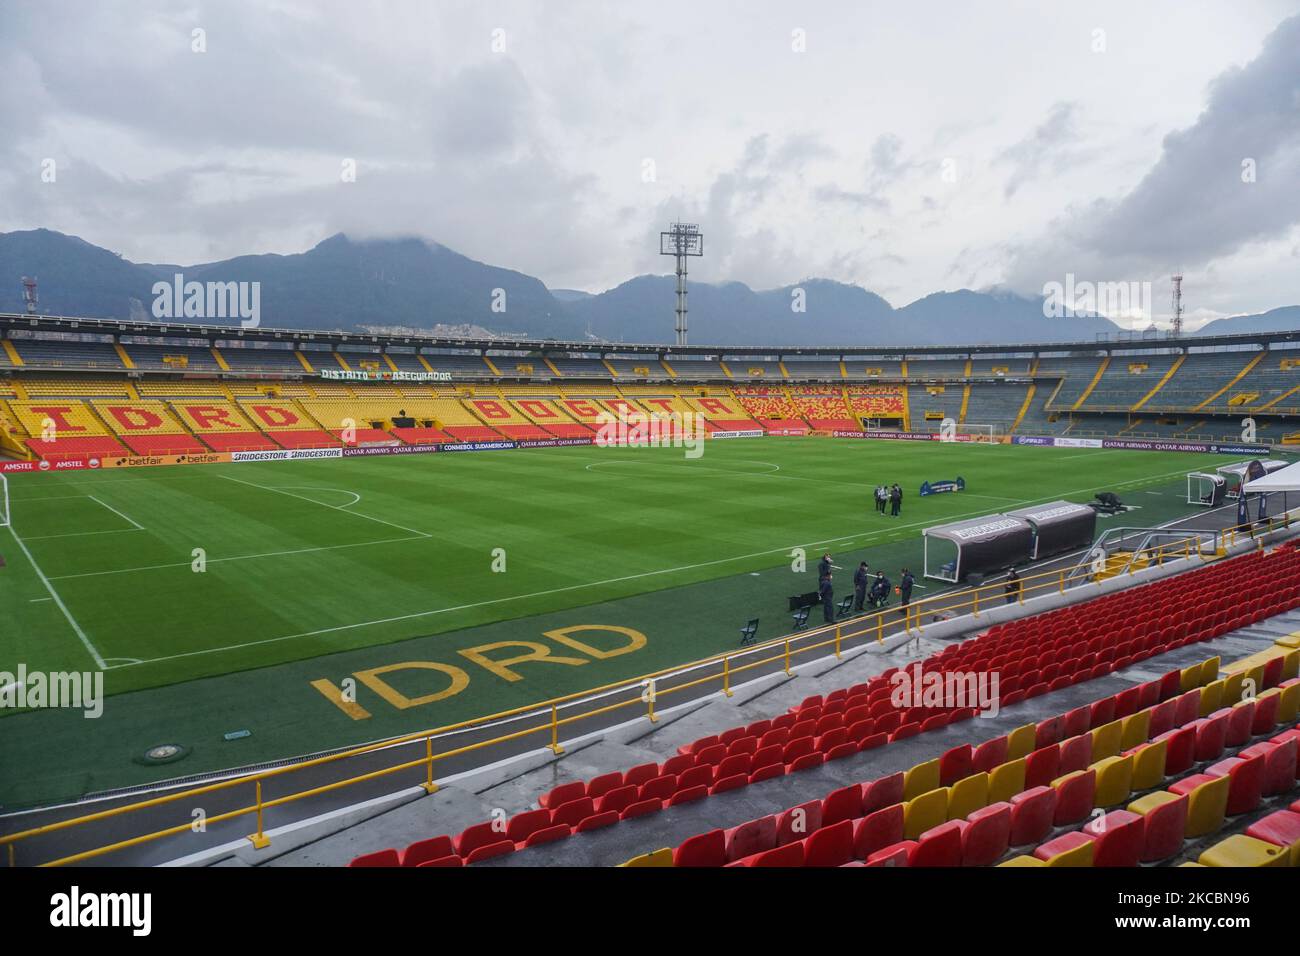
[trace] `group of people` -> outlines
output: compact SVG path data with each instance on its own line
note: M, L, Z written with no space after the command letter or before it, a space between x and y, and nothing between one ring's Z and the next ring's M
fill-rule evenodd
M883 608L887 604L892 585L883 570L875 571L874 578L867 562L861 561L853 576L854 594L853 611L860 613L868 608L875 609ZM824 620L828 623L832 623L837 619L833 600L833 570L839 569L833 563L830 553L826 553L820 560L818 574L819 578L818 591L823 606ZM898 588L901 604L900 613L905 613L916 581L908 568L902 568Z
M884 515L888 506L890 516L899 516L901 512L901 503L903 495L902 488L898 483L887 486L882 485L876 487L874 493L874 499L877 512Z

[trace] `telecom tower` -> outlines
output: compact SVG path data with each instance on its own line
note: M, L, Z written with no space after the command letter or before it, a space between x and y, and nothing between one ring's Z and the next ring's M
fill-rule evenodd
M37 288L37 277L22 276L22 282L24 289L23 294L23 298L25 305L25 310L28 315L33 315L37 314L37 304L39 300Z
M1184 307L1183 309L1181 285L1184 276L1180 273L1172 276L1172 337L1180 337L1182 333Z
M661 232L661 255L671 255L675 257L677 282L676 295L676 321L675 326L677 346L685 346L687 342L687 291L686 287L687 271L686 257L699 257L703 255L703 237L697 224L674 222L669 231Z

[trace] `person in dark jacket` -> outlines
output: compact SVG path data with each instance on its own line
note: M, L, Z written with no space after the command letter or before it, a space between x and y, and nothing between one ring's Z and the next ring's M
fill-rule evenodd
M855 597L854 609L859 612L863 611L866 598L869 580L869 567L867 562L863 561L855 572L853 580Z
M910 600L911 594L915 583L914 578L909 569L903 568L901 574L899 589L902 613L905 613Z
M877 573L877 576L872 586L870 596L871 605L874 609L883 607L887 604L890 587L890 583L882 571Z
M835 619L835 610L833 600L832 576L829 572L820 578L819 585L819 592L821 597L825 623L833 623Z
M819 563L818 568L818 574L819 580L824 577L829 576L835 567L832 562L831 554L829 552L824 554Z
M890 512L891 516L899 516L901 507L902 492L900 487L896 483L889 489L889 499L891 507Z
M1006 601L1008 605L1016 602L1019 598L1023 589L1023 585L1019 576L1013 567L1008 574L1005 587Z

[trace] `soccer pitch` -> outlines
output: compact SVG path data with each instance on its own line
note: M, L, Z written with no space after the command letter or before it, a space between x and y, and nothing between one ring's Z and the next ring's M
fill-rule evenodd
M1186 514L1183 474L1229 460L1194 454L807 438L708 441L697 460L676 449L582 447L30 475L10 479L12 530L0 530L0 599L5 609L0 670L104 671L109 705L95 727L50 711L5 716L24 725L10 740L11 759L51 761L50 748L89 762L85 779L32 793L41 797L136 780L145 772L116 773L145 745L251 727L257 736L236 758L210 753L185 765L185 772L296 754L469 719L665 668L735 647L744 618L762 616L761 640L789 631L786 595L814 589L816 558L827 549L837 556L837 598L849 592L850 567L862 556L896 576L903 564L917 572L920 598L940 588L920 578L921 528L1059 498L1086 501L1108 489L1141 508L1108 522L1148 527ZM312 681L382 664L427 659L454 661L474 674L471 686L430 707L373 709L373 719L353 720L310 686ZM548 629L584 624L632 628L648 637L637 653L577 661L589 666L521 666L522 681L472 666L456 654L487 641L537 641ZM869 499L874 485L898 481L906 492L900 518L878 516ZM920 483L962 476L967 491L919 498ZM389 679L413 698L426 688L407 673ZM807 571L791 571L791 550L807 548Z

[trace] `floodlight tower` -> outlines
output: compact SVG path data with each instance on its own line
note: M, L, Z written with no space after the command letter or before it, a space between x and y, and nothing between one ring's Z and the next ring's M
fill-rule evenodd
M25 305L25 310L28 315L33 315L37 314L37 304L39 300L36 277L22 276L22 282L24 289L23 294L23 298Z
M671 255L675 257L677 284L676 291L675 328L677 346L687 345L687 257L699 257L703 255L703 237L697 224L674 222L666 232L661 232L661 255Z
M1181 336L1184 310L1182 302L1182 295L1181 284L1184 276L1180 273L1172 276L1172 335L1177 338Z

